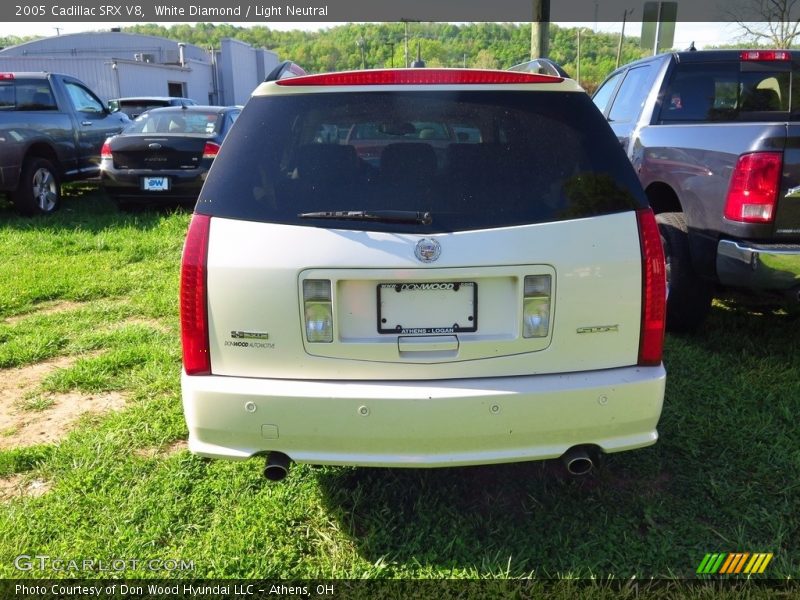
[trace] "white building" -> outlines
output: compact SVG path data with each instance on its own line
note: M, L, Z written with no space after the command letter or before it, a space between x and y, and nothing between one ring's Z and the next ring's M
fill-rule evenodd
M155 36L127 33L113 30L106 32L91 32L56 36L29 42L0 50L0 72L21 71L45 71L72 75L83 81L104 101L118 97L141 96L180 96L190 98L201 104L229 105L245 103L254 89L279 62L275 53L265 49L257 49L243 42L231 39L222 40L221 47L212 50Z

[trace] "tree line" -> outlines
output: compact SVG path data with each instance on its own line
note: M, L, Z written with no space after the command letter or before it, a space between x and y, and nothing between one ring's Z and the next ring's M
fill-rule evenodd
M166 26L155 24L141 24L123 28L125 32L152 35L189 43L202 47L219 49L222 38L232 38L274 51L280 58L294 61L310 73L366 68L401 67L406 65L406 28L408 32L408 60L413 62L418 52L429 67L506 68L529 59L531 31L531 24L497 23L480 23L462 24L413 22L409 23L372 23L339 25L317 31L277 31L265 26L244 27L232 24L195 23ZM591 92L616 66L619 34L597 32L587 28L563 27L551 23L550 30L550 58L557 62L575 79L580 74L580 84ZM650 51L640 48L638 37L627 36L622 43L620 65L648 55ZM0 37L0 47L16 44L31 38ZM579 32L580 36L580 57L578 56Z

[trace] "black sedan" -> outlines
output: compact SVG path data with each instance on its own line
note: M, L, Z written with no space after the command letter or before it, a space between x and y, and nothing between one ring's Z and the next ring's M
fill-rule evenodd
M101 179L106 193L124 210L147 204L179 203L187 205L194 205L209 168L217 153L224 138L240 113L241 107L185 106L153 109L142 114L119 134L106 140L101 151Z

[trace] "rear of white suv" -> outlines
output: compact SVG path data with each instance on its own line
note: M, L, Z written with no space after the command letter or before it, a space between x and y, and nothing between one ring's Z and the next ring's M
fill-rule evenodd
M370 71L307 76L261 84L243 111L209 173L190 226L182 263L181 313L184 356L183 399L193 453L236 460L269 453L278 467L266 474L279 479L290 460L316 464L429 467L509 462L567 456L583 471L591 452L617 452L655 443L666 374L661 361L665 291L663 259L658 231L633 170L601 115L576 83L558 77L506 72L425 69Z

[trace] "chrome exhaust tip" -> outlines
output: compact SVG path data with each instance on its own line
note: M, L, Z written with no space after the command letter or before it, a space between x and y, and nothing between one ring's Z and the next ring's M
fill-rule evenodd
M567 470L571 475L578 476L588 475L595 467L595 459L590 451L585 447L577 446L567 450L561 457L562 462Z
M270 452L267 457L263 474L266 479L270 481L277 482L283 480L288 475L290 466L291 460L288 456L280 452Z

